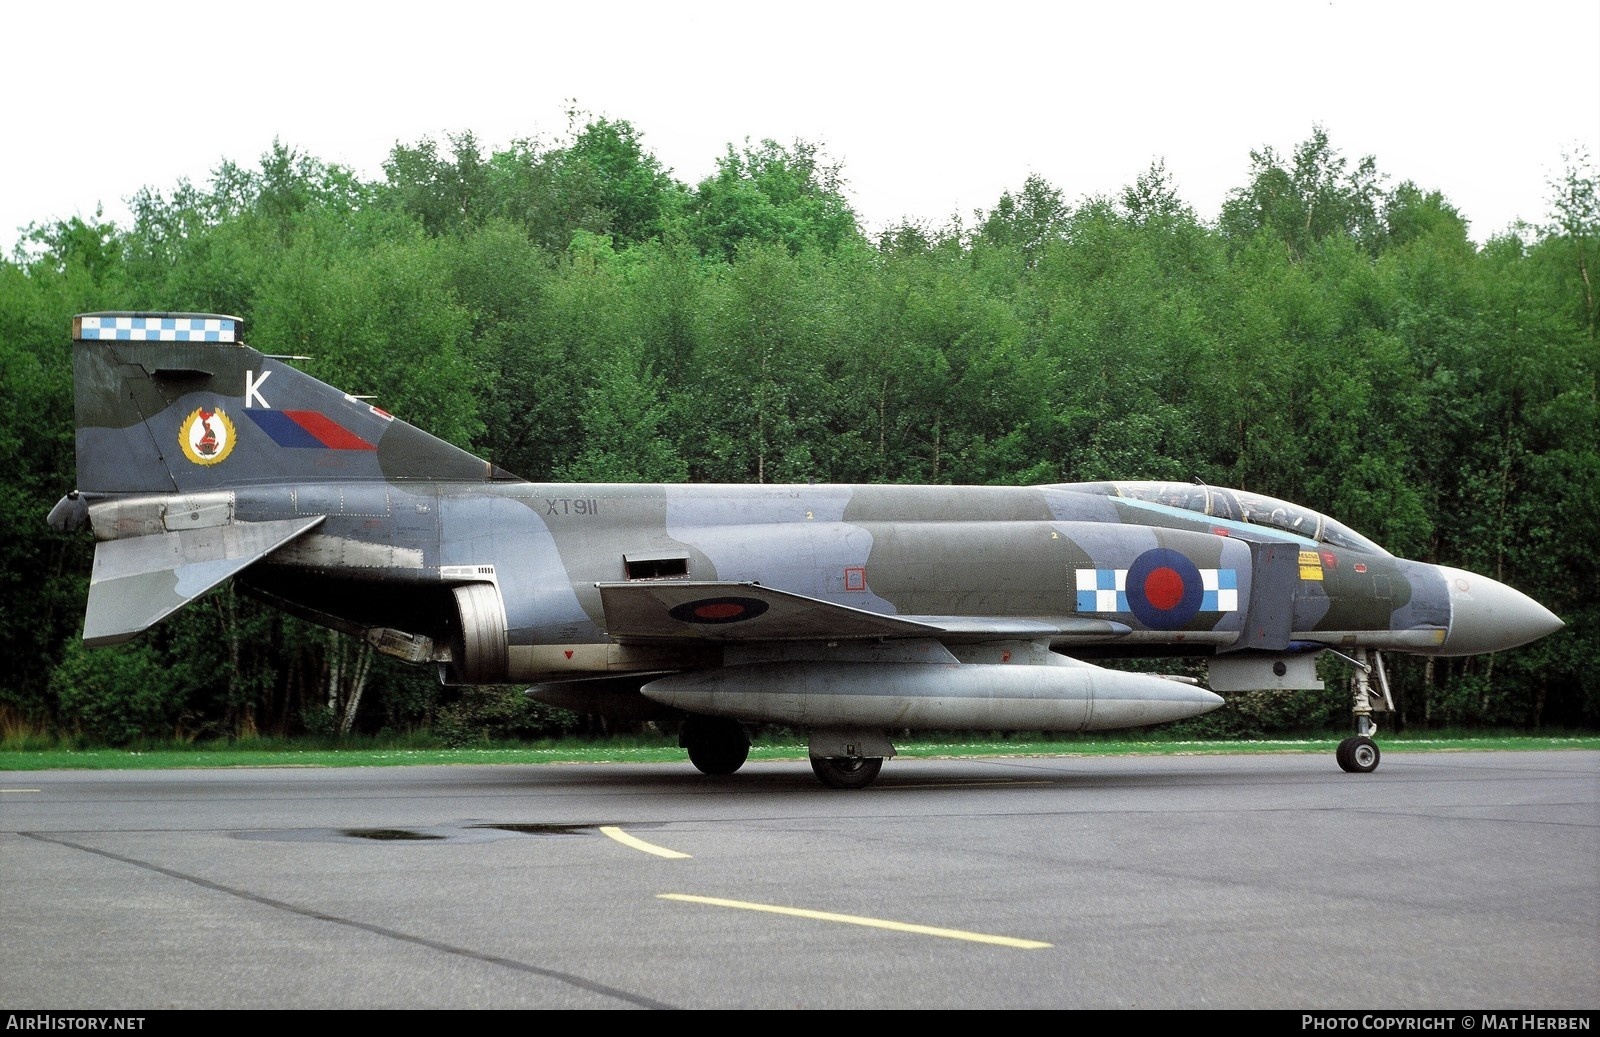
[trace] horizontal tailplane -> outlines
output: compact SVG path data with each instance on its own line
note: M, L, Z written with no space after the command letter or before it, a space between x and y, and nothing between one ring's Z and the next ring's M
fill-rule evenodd
M102 542L96 545L83 638L90 647L126 642L219 584L324 521L323 516L262 522L239 522L215 527L183 530Z

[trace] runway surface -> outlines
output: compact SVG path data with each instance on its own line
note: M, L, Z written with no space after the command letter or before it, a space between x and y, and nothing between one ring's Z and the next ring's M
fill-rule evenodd
M866 791L826 790L803 763L752 763L730 778L706 778L687 764L0 773L0 1011L318 1008L825 1009L1217 1008L1395 1010L1585 1009L1600 1007L1600 752L1426 753L1389 749L1375 774L1345 775L1328 755L892 760Z

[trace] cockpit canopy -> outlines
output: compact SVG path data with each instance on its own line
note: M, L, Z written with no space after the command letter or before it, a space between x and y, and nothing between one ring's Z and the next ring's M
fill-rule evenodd
M1383 555L1389 553L1374 542L1326 515L1292 503L1252 492L1190 483L1140 481L1120 482L1072 484L1063 488L1124 498L1202 514L1220 520L1262 525L1333 547Z

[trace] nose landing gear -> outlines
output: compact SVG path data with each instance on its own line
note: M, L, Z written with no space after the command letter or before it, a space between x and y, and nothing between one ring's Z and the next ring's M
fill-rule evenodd
M1336 751L1336 760L1341 769L1350 773L1370 773L1378 767L1381 754L1373 737L1377 732L1377 726L1371 715L1376 710L1393 711L1393 703L1380 653L1363 647L1356 650L1354 659L1347 657L1354 667L1351 680L1354 714L1357 734L1341 741ZM1377 677L1378 704L1375 708L1371 677Z

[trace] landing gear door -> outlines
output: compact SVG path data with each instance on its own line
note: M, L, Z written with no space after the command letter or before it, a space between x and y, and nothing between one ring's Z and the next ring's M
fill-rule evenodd
M1252 650L1281 651L1290 643L1295 597L1299 584L1299 547L1292 543L1257 542L1250 544L1253 556L1253 574L1244 629L1239 639L1230 650Z

